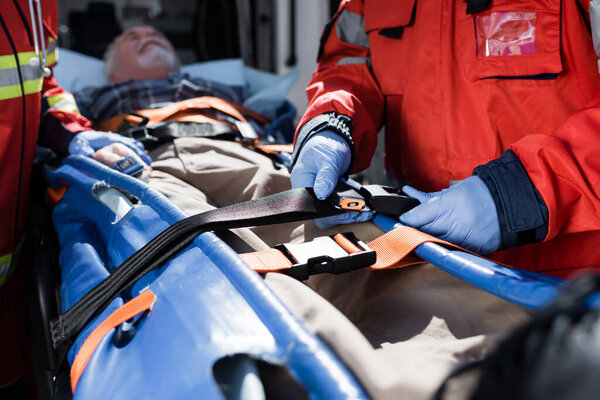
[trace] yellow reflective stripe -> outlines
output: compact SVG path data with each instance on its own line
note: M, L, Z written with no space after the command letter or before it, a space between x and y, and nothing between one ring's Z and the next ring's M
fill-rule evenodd
M79 111L74 98L71 94L67 93L63 93L55 96L50 96L46 98L50 107L54 109L73 112L79 114Z
M9 69L16 68L17 64L14 55L10 54L11 55L6 55L0 56L0 69ZM18 55L19 65L30 65L30 60L33 58L37 58L36 52L19 52Z
M46 64L49 66L55 64L58 60L58 47L55 40L51 40L48 45L47 49L46 60ZM0 69L9 69L17 67L16 61L14 55L10 54L6 55L0 56ZM30 52L22 52L18 53L18 59L20 65L29 65L32 58L38 58L35 52L28 51Z
M19 242L13 253L9 253L0 257L0 286L2 286L12 271L11 267L15 266L10 264L13 258L13 254L15 254L17 259L19 257L25 240L24 236Z
M12 86L8 86L0 87L0 100L3 100L12 98L21 97L22 96L21 87L20 85L10 85Z
M40 92L42 88L43 80L43 76L41 70L36 66L32 66L29 61L33 58L37 58L35 52L22 52L17 55L19 60L21 76L23 80L23 87L25 94L21 90L21 86L19 80L19 74L17 70L17 63L14 55L8 55L0 56L0 100L14 98L29 94Z
M9 86L0 87L0 100L2 100L19 97L23 95L21 91L21 85L11 85ZM25 91L25 95L35 93L39 93L42 88L42 80L41 78L37 80L25 81L23 86Z
M41 92L43 83L43 79L41 78L36 80L26 81L25 80L24 85L25 95L34 93Z
M53 66L58 60L58 48L57 41L51 38L50 38L48 43L47 50L46 64L49 67Z

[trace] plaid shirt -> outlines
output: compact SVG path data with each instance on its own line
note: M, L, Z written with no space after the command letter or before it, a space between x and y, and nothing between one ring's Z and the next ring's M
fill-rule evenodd
M152 79L136 81L130 81L113 84L98 88L86 88L74 94L77 105L82 115L94 122L102 122L115 116L128 113L137 110L161 107L172 102L203 96L213 96L237 103L242 104L244 97L244 88L225 85L200 79L193 79L186 75L172 75L165 79Z

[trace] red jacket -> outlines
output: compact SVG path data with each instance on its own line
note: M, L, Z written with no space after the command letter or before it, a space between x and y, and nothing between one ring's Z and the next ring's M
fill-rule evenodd
M386 127L386 167L395 178L406 180L422 191L435 191L447 187L450 182L470 176L474 168L498 157L509 148L515 152L547 206L549 215L548 232L544 243L528 245L495 253L494 258L512 265L564 276L574 268L600 265L600 201L600 158L597 151L600 141L600 111L593 102L590 109L584 109L600 88L597 60L588 27L587 2L572 0L493 0L489 8L468 16L463 0L408 0L346 0L323 35L318 67L307 89L309 106L300 123L299 133L307 121L331 111L350 117L355 150L353 173L368 166L376 145L377 133L382 126Z
M35 147L42 114L41 109L45 106L44 116L46 131L41 133L48 142L61 143L56 150L61 153L75 132L90 129L87 120L79 115L72 96L61 89L56 83L53 77L44 78L38 67L29 63L32 58L36 58L28 0L4 1L0 10L0 188L0 257L0 286L8 273L12 254L23 238L29 192L29 183ZM57 14L55 1L41 1L47 52L47 63L50 68L56 61ZM58 140L52 135L63 135Z

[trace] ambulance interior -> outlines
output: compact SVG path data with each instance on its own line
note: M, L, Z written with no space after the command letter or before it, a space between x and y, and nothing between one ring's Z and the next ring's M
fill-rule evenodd
M315 281L308 285L273 276L267 278L267 284L302 324L329 347L349 368L350 373L364 389L365 397L382 399L405 398L424 398L457 363L481 356L487 352L499 335L527 318L530 311L471 286L428 263L421 268L403 271L401 287L404 292L398 293L393 304L378 295L390 292L399 281L392 271L380 271L379 280L370 280L366 272L339 275L336 286L356 290L356 296L350 290L340 297L330 283ZM162 32L174 45L184 71L199 73L225 83L241 79L245 84L256 85L259 96L285 98L296 108L296 124L307 106L305 89L315 68L321 32L338 8L339 0L57 0L59 17L59 61L54 73L59 84L71 92L90 86L101 86L107 83L102 57L109 43L125 29L146 24ZM36 256L31 294L32 356L34 360L38 398L43 399L73 399L68 373L55 376L57 361L46 326L60 308L58 246L43 245ZM212 371L225 399L257 398L317 398L302 388L294 377L268 363L241 354L218 361ZM383 141L381 131L379 145L370 167L353 178L364 184L384 184ZM34 243L52 243L52 225L41 228L34 228ZM48 222L48 210L39 204L33 208L33 220ZM445 303L445 311L439 314L435 306ZM450 289L443 294L436 289ZM394 321L384 319L394 314Z

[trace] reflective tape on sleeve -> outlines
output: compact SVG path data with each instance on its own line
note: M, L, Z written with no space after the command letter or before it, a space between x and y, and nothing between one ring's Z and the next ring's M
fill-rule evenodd
M48 43L46 51L46 63L48 67L50 67L54 65L58 60L58 48L57 41L51 38Z
M352 13L344 9L339 16L336 25L336 34L339 39L347 43L367 48L369 48L369 38L365 31L365 25L364 18L357 14Z
M47 97L48 105L53 109L72 112L79 114L79 111L74 98L70 93L58 94L60 95L50 96Z
M344 57L346 58L341 58L337 63L337 65L360 64L366 64L370 69L371 61L370 57Z

